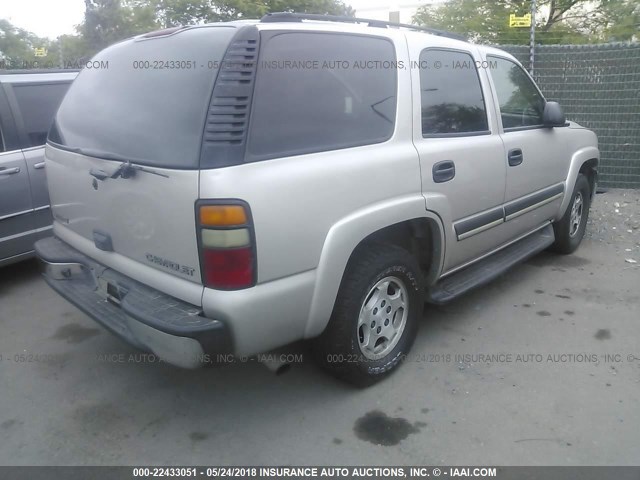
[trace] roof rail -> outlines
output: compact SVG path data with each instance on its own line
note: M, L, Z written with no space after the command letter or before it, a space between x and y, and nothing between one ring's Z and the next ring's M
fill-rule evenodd
M278 12L276 13L269 13L261 18L261 23L286 22L299 22L306 20L335 22L352 23L364 23L371 27L382 28L386 28L391 27L408 29L463 41L467 41L466 37L456 33L425 27L407 24L353 17L319 14L296 13L286 12Z

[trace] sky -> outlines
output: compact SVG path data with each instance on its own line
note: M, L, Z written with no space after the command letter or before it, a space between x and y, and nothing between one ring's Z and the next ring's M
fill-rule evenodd
M74 26L82 22L84 15L84 0L0 0L0 17L8 20L14 25L29 31L41 37L47 37L54 39L63 34L75 34Z
M63 34L75 34L74 26L82 22L84 13L84 0L0 0L0 18L7 19L16 26L32 32L41 37L47 37L54 39ZM366 17L367 12L378 9L394 9L406 5L415 6L430 2L422 0L345 0L345 4L350 4L359 14Z

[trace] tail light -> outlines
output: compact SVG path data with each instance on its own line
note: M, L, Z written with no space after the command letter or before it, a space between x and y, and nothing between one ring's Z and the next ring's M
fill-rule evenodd
M255 284L256 276L256 266L255 245L252 222L249 208L247 204L238 200L219 202L198 202L197 207L197 213L200 257L203 282L207 287L223 290L233 290L251 287Z

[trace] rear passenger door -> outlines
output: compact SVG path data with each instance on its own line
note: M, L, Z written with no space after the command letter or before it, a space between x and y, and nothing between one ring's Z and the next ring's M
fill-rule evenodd
M484 72L476 68L477 53L474 47L456 49L432 46L424 48L414 43L410 50L414 96L414 143L419 153L422 178L422 189L425 196L427 209L437 212L444 222L446 239L445 272L456 269L494 249L505 241L506 237L502 230L503 216L502 205L504 198L506 168L503 158L503 144L498 134L493 105L483 92L488 92L488 81Z
M44 146L46 142L48 132L56 112L70 84L69 81L49 81L30 83L16 83L11 86L11 93L13 97L14 114L18 130L20 143L24 155L30 186L32 205L34 210L33 219L35 229L46 229L37 234L34 240L47 235L52 222L48 190L46 180L44 157Z
M25 240L24 235L32 230L33 226L31 213L32 209L32 203L30 194L29 177L24 157L19 145L14 121L10 111L6 95L0 84L0 264L6 259L31 250L31 244Z

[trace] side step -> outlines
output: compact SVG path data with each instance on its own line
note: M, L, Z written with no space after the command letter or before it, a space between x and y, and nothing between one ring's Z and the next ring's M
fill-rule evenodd
M427 290L427 301L431 303L440 304L446 303L477 287L485 284L502 274L513 266L548 248L555 241L552 225L550 224L507 247L463 269L444 278Z

